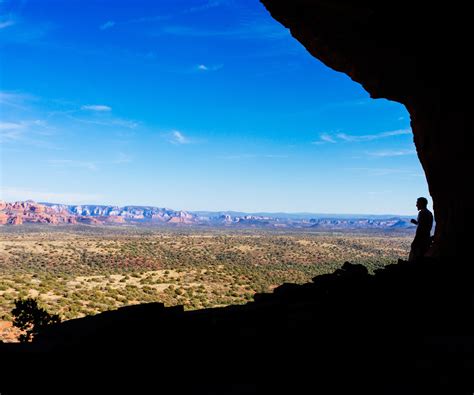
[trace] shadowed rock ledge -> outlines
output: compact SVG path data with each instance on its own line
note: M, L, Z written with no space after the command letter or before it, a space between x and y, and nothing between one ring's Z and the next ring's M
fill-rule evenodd
M284 388L294 393L306 393L311 389L337 394L346 392L388 394L402 393L407 394L433 393L466 394L474 389L474 294L472 286L473 271L462 265L446 265L432 260L413 264L401 261L370 275L364 266L347 263L331 274L314 277L313 282L302 285L284 284L270 294L256 294L255 301L245 305L185 312L179 307L164 308L160 302L127 307L80 319L71 320L50 328L39 336L34 343L25 346L3 345L3 351L27 351L26 360L46 357L68 362L66 366L79 357L86 357L90 372L86 379L91 380L104 365L115 370L126 367L128 374L119 380L107 384L113 387L132 383L143 388L154 383L155 375L147 376L151 365L160 372L159 388L172 388L192 393L265 393ZM184 377L200 377L177 382L173 376L177 372ZM50 364L36 368L43 375L52 369ZM55 351L61 353L43 354L38 351ZM98 382L104 384L105 376L99 375Z

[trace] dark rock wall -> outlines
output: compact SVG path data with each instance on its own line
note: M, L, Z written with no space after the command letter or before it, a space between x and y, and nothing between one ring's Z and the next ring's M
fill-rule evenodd
M429 255L445 257L461 256L470 247L469 227L474 219L469 205L473 163L473 134L474 124L472 115L473 93L473 63L470 59L472 17L465 4L457 1L437 5L403 0L395 2L372 1L310 0L261 0L274 18L290 29L292 35L305 46L310 53L331 68L345 73L365 88L373 98L384 98L404 104L410 114L415 146L426 176L433 201L436 221L435 242Z

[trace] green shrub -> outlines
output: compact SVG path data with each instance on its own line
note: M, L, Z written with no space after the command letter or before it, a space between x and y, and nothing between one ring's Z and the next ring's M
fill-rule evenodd
M13 326L17 327L21 330L25 331L25 333L20 335L19 338L20 342L29 342L44 328L49 325L59 323L61 322L59 315L51 315L44 309L39 307L36 299L30 298L25 299L18 299L14 301L15 305L11 312L13 319Z

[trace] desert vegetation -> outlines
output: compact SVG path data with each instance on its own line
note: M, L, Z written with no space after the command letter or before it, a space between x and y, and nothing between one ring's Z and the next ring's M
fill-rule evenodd
M162 301L167 306L180 304L189 310L250 302L256 292L268 292L285 282L303 283L320 274L331 272L347 260L363 264L372 270L407 256L412 235L404 233L350 233L286 232L250 230L169 229L76 226L37 226L0 227L0 317L5 321L12 321L11 313L16 299L35 298L47 311L58 315L65 320L93 314L131 304Z

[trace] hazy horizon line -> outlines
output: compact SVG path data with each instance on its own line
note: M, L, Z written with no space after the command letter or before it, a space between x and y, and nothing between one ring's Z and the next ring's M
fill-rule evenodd
M148 207L169 209L175 211L183 211L193 213L237 213L253 215L279 215L283 214L290 215L303 215L308 216L312 215L323 216L367 216L400 217L407 217L412 216L417 213L415 212L407 214L397 213L368 213L346 212L323 212L301 211L274 211L256 210L250 211L231 209L226 209L222 210L218 209L177 209L164 206L160 206L148 204L130 204L122 205L112 204L80 203L75 204L54 202L38 201L31 199L24 200L15 200L15 202L25 202L30 201L41 204L73 206L93 206L116 207L122 208L127 207ZM12 203L5 200L6 203Z

